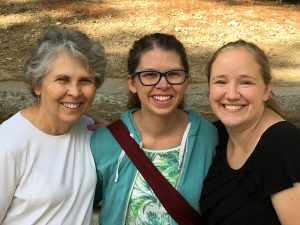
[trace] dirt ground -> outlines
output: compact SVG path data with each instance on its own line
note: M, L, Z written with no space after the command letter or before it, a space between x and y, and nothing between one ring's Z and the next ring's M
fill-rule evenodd
M191 72L194 82L205 82L204 69L209 57L213 51L228 41L232 41L242 38L255 43L262 47L269 56L276 80L291 81L300 81L300 5L282 4L277 4L273 1L232 0L224 1L179 0L96 0L82 1L68 0L0 0L0 81L13 80L22 80L22 68L30 52L41 32L51 26L57 26L77 28L88 33L92 37L102 42L106 49L108 57L108 77L123 77L126 73L126 55L133 41L148 33L157 32L165 32L174 34L183 42L187 49L191 67Z

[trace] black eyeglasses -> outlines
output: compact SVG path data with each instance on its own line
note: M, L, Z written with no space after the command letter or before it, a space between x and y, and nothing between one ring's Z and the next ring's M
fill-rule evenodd
M142 85L147 86L153 86L157 85L160 81L162 77L165 77L168 83L172 85L178 85L184 83L187 77L188 77L188 73L187 70L183 69L173 69L168 71L162 72L154 70L149 70L141 71L134 73L134 76L138 76L140 81Z

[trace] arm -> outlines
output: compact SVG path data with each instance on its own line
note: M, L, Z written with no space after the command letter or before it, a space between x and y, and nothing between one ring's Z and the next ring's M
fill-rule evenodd
M294 183L294 186L292 187L279 192L272 195L271 198L272 203L278 216L282 225L299 225L300 217L299 208L300 210L300 183Z
M262 163L264 169L262 171L264 183L263 184L263 190L264 196L270 196L274 208L282 225L299 225L300 217L300 165L299 161L300 155L299 147L300 143L300 129L292 124L286 122L282 122L274 125L265 135L266 136L264 148L264 155Z
M0 147L0 199L0 225L3 220L10 205L13 198L18 181L17 176L18 178L18 171L16 165L16 161L12 155L5 151L5 150L1 145Z

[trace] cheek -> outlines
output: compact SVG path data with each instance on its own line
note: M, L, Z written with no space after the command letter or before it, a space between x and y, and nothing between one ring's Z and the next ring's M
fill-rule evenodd
M220 94L218 90L212 87L209 89L208 97L210 102L214 102L213 101L218 99L220 97L218 97Z
M135 90L137 91L133 93L137 94L140 99L147 98L148 98L151 92L152 88L153 87L137 87Z
M209 97L209 104L212 110L213 110L218 107L219 104L218 103L217 99L212 98L214 97Z
M85 98L91 101L92 101L96 93L96 87L92 86L94 87L86 87L83 91Z
M261 89L255 88L248 88L250 89L243 90L242 95L245 96L246 100L247 98L248 100L254 102L252 101L257 101L262 100L263 102L264 94Z

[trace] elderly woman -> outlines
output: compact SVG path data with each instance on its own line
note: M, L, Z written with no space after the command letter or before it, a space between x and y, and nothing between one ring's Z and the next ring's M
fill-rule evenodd
M0 125L0 131L0 224L51 224L55 225L62 224L90 224L92 216L92 207L96 181L95 167L89 144L90 142L91 131L87 130L87 125L93 123L92 119L84 115L91 104L96 90L103 83L106 61L104 50L100 44L92 40L85 34L79 31L58 29L54 28L46 32L33 52L25 67L25 74L26 82L30 85L32 94L37 98L37 102L31 106L20 111Z

